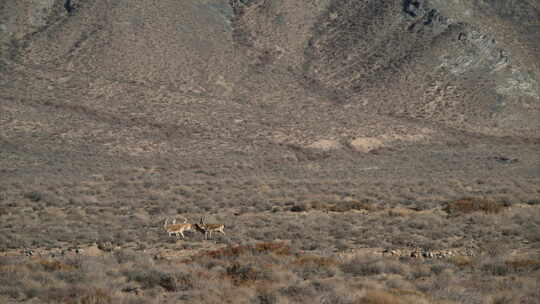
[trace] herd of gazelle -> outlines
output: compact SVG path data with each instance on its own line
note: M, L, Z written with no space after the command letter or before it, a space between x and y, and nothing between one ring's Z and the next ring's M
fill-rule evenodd
M165 219L164 228L170 237L174 235L178 238L179 233L184 240L185 237L183 232L188 231L192 231L194 230L204 234L206 239L212 235L212 232L219 232L225 234L224 230L225 226L222 224L204 224L204 218L201 218L199 223L191 224L192 223L187 223L187 219L184 218L184 223L177 224L175 219L173 219L172 223L168 225L168 218Z

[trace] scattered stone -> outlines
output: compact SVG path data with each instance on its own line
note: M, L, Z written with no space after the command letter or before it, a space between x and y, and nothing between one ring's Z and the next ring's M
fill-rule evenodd
M414 248L409 250L389 249L382 249L382 255L385 256L408 257L412 258L435 259L439 259L448 258L457 255L470 256L474 256L475 254L473 250L466 248L459 252L455 250L424 250L420 248Z

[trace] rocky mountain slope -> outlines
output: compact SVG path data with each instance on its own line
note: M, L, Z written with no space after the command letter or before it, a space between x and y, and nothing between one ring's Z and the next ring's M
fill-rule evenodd
M409 174L412 166L418 175L459 171L461 176L494 175L490 170L496 157L522 160L502 170L524 170L526 178L539 175L536 153L540 131L540 43L539 34L540 6L536 1L436 1L268 0L142 1L50 1L5 1L1 6L1 88L3 163L6 172L61 172L66 169L72 173L113 168L118 164L172 162L185 169L211 166L240 171L239 175L270 171L283 176L340 175L365 176L364 168L375 167L392 171L379 174L387 178Z
M540 8L535 0L519 1L295 1L291 0L269 1L162 1L150 3L138 0L125 3L113 1L51 1L8 1L2 5L3 58L37 68L51 68L124 82L145 84L155 89L160 88L217 97L228 103L243 102L265 104L288 103L285 98L307 99L306 89L320 101L338 104L336 108L351 106L358 112L412 118L485 134L535 136L539 132L540 68L540 49L538 36ZM283 96L275 96L288 87L289 91Z

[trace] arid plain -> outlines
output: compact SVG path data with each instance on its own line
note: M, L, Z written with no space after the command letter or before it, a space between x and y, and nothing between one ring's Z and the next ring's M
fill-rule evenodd
M80 0L14 1L0 2L0 303L490 303L539 303L540 291L540 4L535 0L508 1L466 0L181 0L141 1ZM213 224L224 224L223 230L204 237Z

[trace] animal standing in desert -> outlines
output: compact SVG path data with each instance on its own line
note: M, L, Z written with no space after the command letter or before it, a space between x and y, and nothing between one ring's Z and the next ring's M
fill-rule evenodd
M204 222L204 218L200 218L200 223L195 224L195 229L202 233L204 233L205 237L205 239L211 238L212 231L213 232L219 232L225 235L224 228L225 228L224 224L205 224Z
M178 238L178 234L180 234L184 240L185 238L183 232L186 231L194 230L194 225L189 223L187 223L187 219L184 219L184 223L178 224L176 224L176 219L173 219L172 224L168 225L168 218L166 218L165 221L164 226L163 226L169 236L176 235L177 239Z

